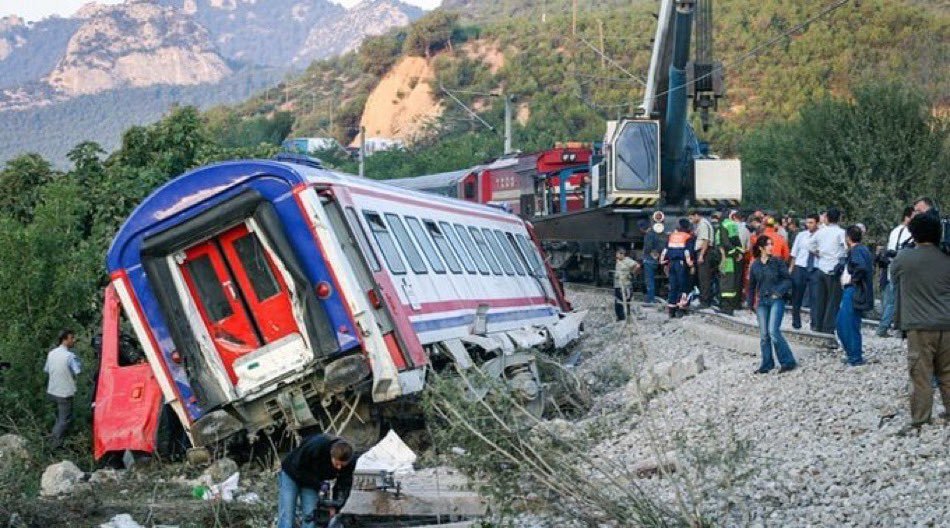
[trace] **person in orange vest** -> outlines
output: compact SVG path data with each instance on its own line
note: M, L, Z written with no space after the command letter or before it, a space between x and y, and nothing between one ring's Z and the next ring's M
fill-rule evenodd
M660 262L669 265L669 294L667 300L668 311L671 318L681 315L684 310L679 307L683 295L687 292L688 276L687 268L692 266L692 259L688 248L688 244L691 237L691 223L687 218L679 219L677 230L670 235L666 246L661 253Z
M790 257L790 251L787 240L778 230L778 223L774 217L768 216L765 220L762 234L768 237L772 240L773 244L772 256L778 258L788 264Z

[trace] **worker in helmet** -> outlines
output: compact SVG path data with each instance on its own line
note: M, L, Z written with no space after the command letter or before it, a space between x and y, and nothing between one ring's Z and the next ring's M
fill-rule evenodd
M693 265L692 259L688 248L689 242L692 237L691 230L691 222L685 218L681 218L678 224L677 230L670 235L666 246L660 256L660 262L669 266L669 293L667 302L670 318L682 315L684 310L681 306L682 297L687 293L688 277L687 268Z
M719 225L715 233L714 247L720 252L722 258L719 266L720 278L721 312L731 316L734 311L740 307L741 298L739 296L741 289L740 285L741 261L744 255L739 234L739 226L735 220L735 211L731 213Z

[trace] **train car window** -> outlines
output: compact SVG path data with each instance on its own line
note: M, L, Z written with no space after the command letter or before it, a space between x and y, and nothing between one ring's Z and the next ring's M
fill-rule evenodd
M390 228L394 234L399 245L407 259L411 269L418 274L424 274L428 271L423 260L404 225L400 217L392 213L386 213L385 216Z
M487 265L485 259L478 250L471 236L464 226L455 223L455 228L460 238L463 242L463 246L468 250L480 273L487 275L490 273Z
M531 274L540 277L544 276L543 266L540 258L537 253L536 249L523 235L519 234L516 235L520 248L530 265L530 270Z
M258 301L262 301L270 298L279 293L281 289L271 269L261 243L252 232L232 242L236 252L244 268Z
M391 272L395 274L405 274L407 270L396 248L395 243L389 230L380 215L376 213L364 210L363 214Z
M513 246L514 242L511 233L506 234L499 230L494 231L500 245L506 253L515 269L516 273L521 276L525 276L525 268L522 263L521 257L518 256L518 252Z
M471 256L470 256L458 234L448 223L443 221L439 223L443 233L446 235L457 253L463 266L468 273L472 274L476 273L476 269Z
M232 315L233 311L218 277L213 268L210 258L206 255L202 255L187 262L186 267L193 280L201 302L212 322L217 322Z
M462 269L449 241L438 225L433 220L422 220L425 228L448 267L453 273L458 274L462 273Z
M406 217L405 219L410 231L429 262L434 272L444 274L446 270L439 256L437 251L428 237L425 230L419 220L413 217Z
M484 227L482 231L491 249L507 275L514 275L514 270L507 256L507 255L499 245L497 240L490 229Z
M474 227L468 227L476 244L476 245L483 255L493 273L497 275L501 275L502 271L489 246L479 230Z
M375 272L381 271L380 265L375 253L370 245L363 227L355 211L352 207L346 207L346 214L352 227L354 233L358 244L370 267Z

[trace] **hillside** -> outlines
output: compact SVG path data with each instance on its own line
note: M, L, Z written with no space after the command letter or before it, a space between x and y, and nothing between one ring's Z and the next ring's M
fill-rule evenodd
M848 95L853 87L871 80L901 82L918 88L939 107L950 105L950 63L950 16L944 9L923 7L919 3L874 0L848 6L751 57L749 51L815 14L825 4L792 0L765 0L753 14L741 0L723 0L715 3L715 53L726 65L727 96L707 137L719 153L735 154L742 136L768 120L792 118L802 105L828 94ZM445 8L465 12L463 20L484 20L477 26L457 26L452 35L453 44L489 45L500 51L505 65L499 68L471 56L460 46L444 47L432 61L435 71L434 88L440 82L459 91L459 97L498 127L503 113L497 99L467 93L506 90L517 95L526 124L516 127L515 147L525 150L544 148L561 139L594 140L602 138L605 120L634 111L642 96L639 83L590 49L603 42L605 54L631 72L645 75L655 26L650 3L618 7L607 1L578 13L577 30L580 38L572 38L570 9L554 10L559 3L547 2L550 11L545 18L513 15L533 12L540 2L481 3L449 0ZM344 144L352 140L362 115L376 115L379 106L366 106L367 97L390 67L407 55L406 32L388 34L389 41L369 41L356 55L337 62L315 64L308 73L288 83L289 101L283 108L295 111L294 135L334 135ZM473 132L489 142L501 143L451 103L443 100L444 115L433 129L442 144ZM232 110L243 116L265 115L275 109L256 98ZM437 148L434 141L420 140L417 149ZM323 104L312 104L306 99L313 96ZM470 161L460 158L459 166Z
M423 14L419 9L396 0L368 0L347 9L327 0L271 0L264 2L253 0L130 0L114 5L89 3L70 18L51 17L29 25L15 15L0 20L0 162L33 150L63 167L65 153L77 142L91 139L111 148L118 143L121 132L131 126L153 121L174 104L208 106L244 100L261 89L274 86L285 73L308 66L314 59L329 58L357 47L364 38L406 25Z

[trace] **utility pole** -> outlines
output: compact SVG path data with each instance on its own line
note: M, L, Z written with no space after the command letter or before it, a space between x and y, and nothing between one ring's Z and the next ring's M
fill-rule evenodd
M577 0L573 0L572 15L572 36L576 36L577 11Z
M504 142L504 154L512 153L512 104L513 96L506 94L504 96L505 100L504 117L505 117Z
M605 58L606 54L604 33L603 20L598 18L598 25L600 42L601 54L601 58L602 68L606 68L606 60Z
M359 157L359 175L361 178L365 177L365 161L366 157L365 134L365 126L361 126L360 129Z

